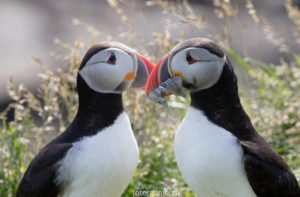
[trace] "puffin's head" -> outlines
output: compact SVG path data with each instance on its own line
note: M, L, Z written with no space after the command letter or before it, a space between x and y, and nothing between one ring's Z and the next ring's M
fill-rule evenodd
M140 55L132 49L122 44L114 42L109 43L102 43L94 46L90 48L84 57L80 66L78 74L78 90L80 93L80 87L84 83L91 89L96 92L105 93L121 93L125 90L131 88L135 88L140 89L145 88L148 77L154 66L147 59Z
M227 64L227 59L224 53L218 45L211 40L204 38L193 38L195 39L190 39L183 42L174 47L157 65L152 72L148 80L146 89L148 97L153 100L153 97L161 97L164 101L163 97L170 94L175 94L182 95L185 90L192 92L200 91L211 87L217 83L221 76L223 69Z

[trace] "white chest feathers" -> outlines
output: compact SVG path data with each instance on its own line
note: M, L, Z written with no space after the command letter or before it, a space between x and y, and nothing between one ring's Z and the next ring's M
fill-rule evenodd
M126 188L135 172L138 163L139 153L137 143L132 131L129 119L125 112L122 112L112 125L104 129L96 135L88 137L85 137L78 142L73 143L73 148L69 151L64 160L61 161L61 165L58 171L58 176L57 181L64 185L63 190L59 196L62 197L120 197L122 193Z
M176 134L174 144L176 160L180 170L185 180L196 194L197 193L200 197L254 197L256 196L247 180L243 165L242 156L243 152L235 137L231 133L209 121L203 112L192 107L190 107Z

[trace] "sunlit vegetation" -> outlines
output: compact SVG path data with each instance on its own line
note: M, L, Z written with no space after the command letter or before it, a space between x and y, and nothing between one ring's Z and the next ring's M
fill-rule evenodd
M248 56L247 51L237 52L231 41L231 28L240 9L228 0L214 0L214 14L224 23L218 32L213 24L208 24L204 17L196 13L187 1L167 1L157 0L147 1L141 7L123 0L108 0L111 9L117 13L124 24L120 31L120 37L112 38L108 34L82 22L78 19L73 19L73 25L87 30L91 36L91 41L87 43L79 39L67 44L55 38L55 43L65 49L63 53L59 54L53 53L53 57L61 62L61 67L54 72L49 70L42 60L34 58L35 63L42 65L43 71L39 76L42 81L35 95L23 85L15 85L13 79L9 81L7 87L8 94L13 101L1 115L0 148L0 197L7 197L14 196L19 182L29 163L36 153L48 142L54 137L65 130L73 119L77 109L78 100L76 90L76 76L82 56L91 45L104 40L117 40L125 37L129 41L128 45L134 48L154 62L156 62L176 44L186 38L186 29L191 28L207 32L207 37L213 39L222 46L234 64L239 76L246 85L247 89L240 88L242 103L257 129L266 140L288 163L300 181L300 53L290 48L282 37L276 33L268 19L257 15L254 6L250 0L245 4L250 19L264 28L266 38L275 45L285 58L281 58L278 65L269 64ZM140 162L134 177L123 196L171 196L172 191L174 196L195 196L186 184L178 171L173 152L173 138L177 127L184 115L188 106L188 99L171 96L169 108L157 105L147 100L144 91L127 91L124 96L124 104L132 122L132 126L140 148ZM166 15L172 18L161 18L166 25L163 31L153 32L151 38L144 37L133 25L135 19L128 17L127 12L133 9L139 10L140 14L150 6L159 6ZM286 8L295 28L288 30L293 32L297 41L294 45L299 45L300 25L300 10L293 6L291 0L286 0ZM9 123L6 119L6 113L10 110L14 110L14 120ZM142 45L136 45L135 38L142 40Z

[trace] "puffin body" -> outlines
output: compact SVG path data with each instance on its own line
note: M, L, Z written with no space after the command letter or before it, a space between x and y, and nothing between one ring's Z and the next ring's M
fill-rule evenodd
M209 39L197 38L184 41L178 45L166 56L162 59L151 73L147 83L147 94L150 99L160 102L166 102L165 96L171 94L184 95L187 90L191 94L191 106L175 134L174 147L176 160L183 177L193 190L200 196L215 197L219 196L230 197L300 197L300 190L296 179L285 162L264 140L256 131L241 104L238 93L237 78L230 62L218 45Z
M72 147L61 162L57 172L58 175L56 179L57 183L64 185L61 194L62 197L89 196L103 196L119 197L125 189L130 181L135 171L138 162L139 156L138 146L132 131L129 119L126 113L122 112L118 116L112 125L103 129L95 135L83 138L79 141L74 143Z
M193 107L190 107L175 135L174 146L176 158L179 168L185 180L190 186L199 196L216 197L241 197L241 193L243 197L254 197L256 196L249 183L243 166L242 158L243 154L242 149L236 137L223 128L216 125L209 121L203 112Z
M128 117L124 110L122 102L122 92L131 87L140 88L144 87L152 66L149 61L142 57L131 49L119 43L102 43L91 48L84 57L80 66L77 78L77 87L79 98L79 104L78 111L73 122L70 125L67 130L57 137L44 147L32 161L28 168L19 185L16 197L80 197L84 196L99 197L119 197L129 184L138 163L139 155L137 143L133 134L130 122Z

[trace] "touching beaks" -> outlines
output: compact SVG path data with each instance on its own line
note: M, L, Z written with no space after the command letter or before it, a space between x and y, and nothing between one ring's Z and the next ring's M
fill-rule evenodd
M170 67L169 66L170 55L166 55L163 59L162 58L153 70L148 79L146 89L146 93L148 98L152 100L160 103L164 103L167 101L165 97L170 95L173 94L180 96L186 97L187 94L185 89L182 84L183 80L184 80L183 77L182 73L178 72L172 72Z
M169 55L166 55L165 57L160 60L151 73L148 79L146 87L146 92L147 96L152 92L164 81L171 77L169 73L168 64L169 59ZM161 95L164 96L168 96L166 95Z
M134 80L131 86L131 88L140 89L144 89L146 86L148 78L151 72L154 68L154 65L147 59L139 54L137 54L137 70L136 74L132 76L131 72L130 74L129 72L125 77L125 78L127 77L128 78L124 80Z

